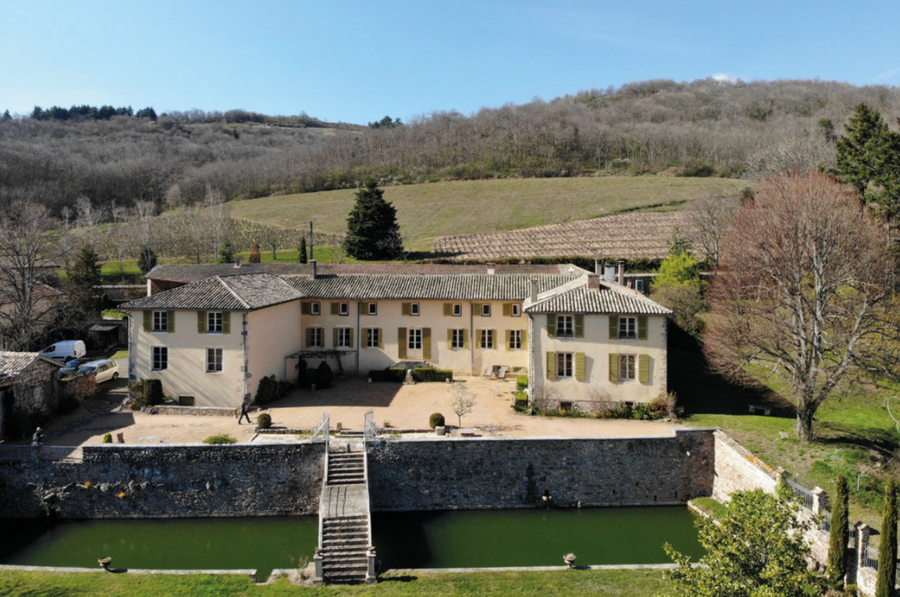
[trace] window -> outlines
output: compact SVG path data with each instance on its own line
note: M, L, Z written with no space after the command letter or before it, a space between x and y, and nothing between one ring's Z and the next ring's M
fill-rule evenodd
M208 312L207 315L207 333L222 333L223 329L223 314L220 312Z
M643 279L636 279L635 282L635 289L643 293L645 288L645 284Z
M366 344L367 348L377 348L381 346L380 337L380 330L376 328L366 328Z
M481 307L481 315L484 317L490 317L491 315L491 305L489 304L482 304Z
M619 381L628 381L636 379L635 360L635 355L628 354L626 355L620 354L618 357Z
M556 358L557 378L569 378L573 377L573 353L556 353Z
M168 312L164 311L153 311L153 323L152 332L164 332L168 331Z
M350 348L352 343L351 334L352 331L351 328L337 328L336 333L337 338L336 347L339 348Z
M460 304L453 304L452 307L452 314L454 317L458 317L462 315L462 305Z
M562 338L567 338L574 337L574 316L570 315L558 315L556 319L556 336Z
M410 329L408 332L408 348L411 350L420 350L422 347L422 329Z
M318 302L312 302L314 303L310 303L310 314L314 316L318 316L321 315L321 304Z
M168 367L168 350L166 346L151 346L151 370L157 371L166 370Z
M452 329L450 332L451 336L450 341L450 345L451 349L458 350L465 348L465 329Z
M619 317L619 339L637 339L637 317Z
M215 373L223 371L223 348L219 347L206 347L206 373Z
M377 314L377 303L373 302L369 302L368 304L367 302L367 315L372 316L376 316Z
M480 330L480 348L485 349L494 349L494 330Z
M343 302L339 304L339 315L342 316L348 316L349 314L349 303Z
M410 308L410 315L413 316L419 316L420 314L420 307L419 303L411 303Z
M522 330L509 330L509 341L508 348L511 350L518 350L522 349Z
M323 328L314 327L312 328L307 328L307 347L323 347Z
M519 317L521 314L521 306L518 304L512 304L511 307L511 315L514 317Z

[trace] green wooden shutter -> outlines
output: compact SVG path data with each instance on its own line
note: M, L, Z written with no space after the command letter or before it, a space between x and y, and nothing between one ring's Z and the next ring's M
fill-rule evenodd
M444 316L452 316L452 303L444 303L443 306L443 310Z
M152 311L143 311L143 327L145 332L152 332Z
M554 380L557 378L556 371L556 352L546 352L546 378L550 380Z
M510 304L503 304L503 316L506 317L511 317L512 315L512 305Z
M638 358L638 378L640 383L649 384L650 382L650 356L642 353Z
M359 306L360 314L364 315L368 315L368 303L366 302L360 302Z
M557 318L556 314L547 314L547 329L548 337L552 338L556 338L557 332Z
M638 340L647 340L648 336L648 318L645 316L638 316Z
M574 332L575 338L584 338L584 314L576 314L574 317Z
M311 315L311 303L307 303L303 302L305 303L301 303L301 314L304 315Z
M431 328L422 328L423 344L423 358L427 360L432 358L431 333Z
M332 315L339 315L340 313L340 304L336 302L332 302L330 306L331 314Z
M618 354L609 354L609 381L614 383L618 383L619 379L618 368Z
M167 311L167 327L166 331L169 333L175 333L175 311Z
M575 379L578 381L585 381L586 375L586 358L585 353L575 353Z
M404 359L407 358L407 329L402 327L398 329L398 358Z
M383 330L379 327L377 332L378 336L378 339L377 337L378 343L378 348L383 348Z
M411 303L404 302L401 306L403 316L410 316L411 314Z
M222 334L230 334L230 312L222 312Z
M336 348L338 347L339 333L339 329L334 327L333 332L333 347Z
M202 311L197 311L197 317L198 333L201 334L207 333L207 313Z
M619 337L619 323L617 315L609 315L609 340L617 340Z

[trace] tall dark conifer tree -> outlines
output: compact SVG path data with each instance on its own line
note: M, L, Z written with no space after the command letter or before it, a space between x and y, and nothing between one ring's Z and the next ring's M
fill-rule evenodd
M345 246L349 255L360 260L381 260L400 259L403 254L403 245L396 216L396 210L391 203L384 200L382 190L377 187L377 181L371 180L356 193L356 203L348 218L348 230Z
M878 562L878 574L876 588L876 597L894 597L895 593L897 549L897 491L895 482L892 477L888 483L885 493L884 516L881 531Z
M827 578L830 586L839 590L843 590L847 567L847 550L849 535L848 488L845 476L839 474L831 519L830 542L828 555Z

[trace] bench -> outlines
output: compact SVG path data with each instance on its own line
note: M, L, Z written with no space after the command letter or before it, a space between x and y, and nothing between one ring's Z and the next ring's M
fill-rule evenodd
M466 437L474 437L476 432L476 429L472 428L466 428L464 429L460 429L459 432L461 436Z
M768 417L771 413L772 407L760 405L750 404L748 406L750 414L755 414L760 413Z

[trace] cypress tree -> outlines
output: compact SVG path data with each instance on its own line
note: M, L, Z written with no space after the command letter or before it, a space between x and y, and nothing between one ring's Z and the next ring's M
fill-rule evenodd
M885 494L884 515L881 532L881 540L879 548L877 585L876 586L876 597L891 597L895 595L897 549L897 494L896 487L893 477L888 482Z
M843 590L846 571L847 550L849 535L849 517L848 504L849 494L846 479L843 474L838 476L836 492L831 520L830 541L828 556L827 577L829 585L838 590Z
M298 249L298 263L303 264L308 263L307 250L307 245L305 237L301 237Z
M361 260L374 260L397 259L403 255L403 246L396 217L396 210L391 203L384 200L382 190L377 187L377 181L371 180L356 193L356 203L348 218L348 230L345 244L348 255Z

